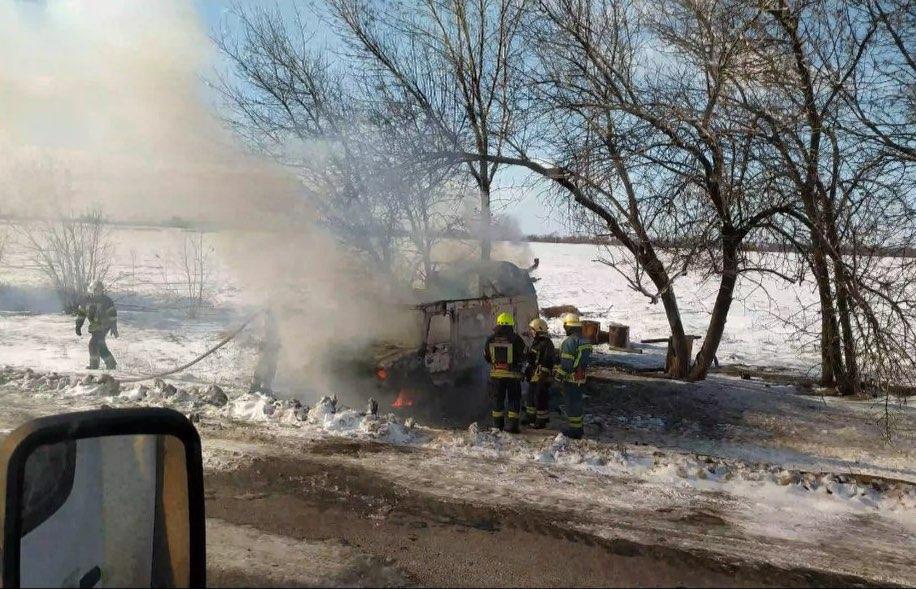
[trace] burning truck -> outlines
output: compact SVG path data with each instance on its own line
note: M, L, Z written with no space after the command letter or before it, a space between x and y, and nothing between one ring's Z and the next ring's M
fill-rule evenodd
M379 345L376 351L375 375L384 394L393 398L393 407L412 405L420 391L462 388L481 384L486 375L483 353L484 341L492 332L496 316L503 312L512 312L519 326L525 326L540 313L531 271L538 265L525 269L504 261L453 264L442 267L429 279L427 289L417 292L421 302L413 307L415 313L418 347L406 347L389 344Z

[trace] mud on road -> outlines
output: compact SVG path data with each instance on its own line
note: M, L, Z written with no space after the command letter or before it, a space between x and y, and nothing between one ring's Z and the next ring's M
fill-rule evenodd
M244 542L246 554L234 554L224 548L218 558L210 558L210 586L331 585L366 586L418 585L451 586L829 586L866 584L859 579L810 571L725 563L713 555L688 552L665 546L644 546L632 542L608 540L570 529L552 514L519 504L516 508L477 505L443 498L397 484L355 466L331 462L330 457L341 454L367 454L392 451L390 446L337 440L317 444L299 458L260 458L236 470L209 472L206 479L208 518L255 536ZM292 555L256 552L265 538L280 545L303 545L292 553L310 552L320 554L314 562ZM240 532L223 533L227 539ZM328 562L337 554L339 562Z

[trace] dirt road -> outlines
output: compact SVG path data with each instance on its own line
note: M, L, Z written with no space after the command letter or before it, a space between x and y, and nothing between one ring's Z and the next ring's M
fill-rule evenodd
M372 586L410 585L457 586L820 586L857 583L859 579L797 570L791 571L721 562L712 556L665 547L604 540L557 524L551 514L520 505L510 509L448 500L392 483L360 468L328 464L322 455L343 453L374 452L372 444L329 442L298 458L261 458L235 471L209 473L206 480L208 517L217 520L211 527L210 585L215 586L260 586L325 584ZM274 545L301 547L294 551L260 547L265 534ZM313 559L286 555L300 550ZM329 555L336 555L337 560L329 563Z

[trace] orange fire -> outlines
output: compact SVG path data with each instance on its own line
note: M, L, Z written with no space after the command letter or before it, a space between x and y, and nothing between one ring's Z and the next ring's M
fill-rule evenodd
M383 367L378 367L376 371L376 376L378 380L383 381L387 380L388 376L388 374L387 370Z
M400 408L409 407L413 406L414 402L410 395L410 392L406 389L401 389L398 394L397 398L392 404L392 408Z

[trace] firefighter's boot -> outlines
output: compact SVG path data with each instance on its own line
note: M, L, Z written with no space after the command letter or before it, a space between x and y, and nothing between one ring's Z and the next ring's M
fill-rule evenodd
M491 411L492 421L492 427L498 430L502 430L505 425L505 417L503 411Z
M536 428L537 412L536 407L530 405L525 407L525 411L522 417L522 424L528 427Z
M532 427L535 429L545 429L549 422L549 412L545 411L537 411L534 425Z
M505 431L509 433L516 434L520 433L519 419L518 415L510 412L507 420L506 425Z
M563 435L571 439L583 439L583 429L580 427L574 427L570 426L563 430Z

